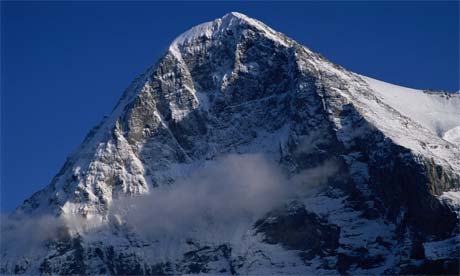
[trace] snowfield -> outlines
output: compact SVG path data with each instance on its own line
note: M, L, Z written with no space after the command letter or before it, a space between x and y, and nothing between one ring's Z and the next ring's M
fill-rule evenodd
M440 137L444 137L447 140L453 142L458 136L460 125L460 94L456 93L436 92L430 92L402 87L362 76L369 84L372 89L383 101L402 114L418 123Z

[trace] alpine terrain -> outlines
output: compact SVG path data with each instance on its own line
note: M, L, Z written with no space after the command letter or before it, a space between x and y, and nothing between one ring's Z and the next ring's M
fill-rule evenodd
M26 200L14 213L2 218L0 274L152 274L159 275L200 273L219 274L459 274L460 160L460 93L415 90L394 85L350 72L258 21L234 11L216 20L196 26L175 39L164 56L129 86L109 116L91 130L77 150L72 153L49 185Z

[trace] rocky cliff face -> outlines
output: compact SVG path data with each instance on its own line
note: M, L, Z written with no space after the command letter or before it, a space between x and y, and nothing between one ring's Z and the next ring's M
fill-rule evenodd
M18 208L16 221L20 224L24 217L39 220L47 216L58 222L53 235L47 237L33 250L19 250L12 239L3 241L1 273L82 274L178 274L186 273L239 274L409 274L416 273L458 274L460 187L460 147L455 130L460 124L460 95L418 91L391 85L349 72L258 21L238 13L230 13L219 19L195 27L178 37L158 63L150 68L127 89L112 113L90 132L78 150L73 153L48 187L36 193ZM166 206L183 206L183 214L195 208L206 213L207 205L167 195L185 183L209 183L200 202L230 194L256 203L249 205L228 202L211 205L222 212L212 212L203 223L192 211L184 220L188 222L186 229L167 228L140 233L130 222L129 204L115 209L124 198L156 200L155 196L167 186L166 200L142 209L143 224L165 225L171 213L157 211ZM256 173L256 182L267 183L277 178L284 187L268 194L265 188L253 189L254 197L225 190L229 186L255 176L241 167L227 173L199 174L229 155L264 157L235 159L256 171L280 171L265 178ZM248 207L248 216L227 206L232 204ZM211 192L214 183L226 193ZM11 223L3 231L11 231L17 224ZM193 194L196 190L187 190L182 194Z

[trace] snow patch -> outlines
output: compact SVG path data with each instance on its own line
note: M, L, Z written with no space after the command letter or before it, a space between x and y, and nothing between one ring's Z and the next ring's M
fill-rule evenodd
M454 144L460 145L460 126L456 126L458 127L455 127L446 131L443 135L443 139L450 142Z
M460 191L450 191L446 192L442 192L444 193L438 197L440 200L448 205L456 212L458 217L460 218Z
M454 258L455 256L459 257L460 243L460 237L456 235L456 236L443 240L439 241L427 242L423 244L426 258L432 260L437 260L449 258Z

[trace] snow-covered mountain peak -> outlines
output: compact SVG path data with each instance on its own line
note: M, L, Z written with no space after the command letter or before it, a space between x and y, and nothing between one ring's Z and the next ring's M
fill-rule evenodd
M263 23L238 12L231 12L224 15L224 16L213 21L203 23L193 27L176 38L170 46L169 50L175 54L177 54L178 49L186 44L190 44L194 41L201 41L216 38L225 34L232 34L239 31L238 29L242 29L251 27L261 32L271 39L287 46L289 43L283 35L275 31Z
M246 20L251 20L251 18L244 14L239 12L230 12L226 14L222 17L224 18L229 17L234 17Z
M336 65L255 19L234 12L192 28L175 39L166 54L128 88L110 115L91 131L77 151L73 153L49 185L24 202L17 212L41 219L25 225L43 224L40 216L48 214L44 222L54 221L66 235L52 235L39 255L27 250L22 259L15 244L1 252L0 273L9 274L17 271L32 274L188 274L192 273L257 274L414 274L423 265L438 265L442 268L455 263L455 239L445 239L458 230L455 210L459 210L456 189L460 189L460 149L458 145L458 98L403 88L361 76ZM432 259L420 261L424 254Z

